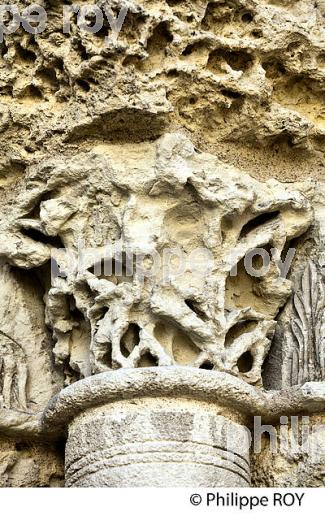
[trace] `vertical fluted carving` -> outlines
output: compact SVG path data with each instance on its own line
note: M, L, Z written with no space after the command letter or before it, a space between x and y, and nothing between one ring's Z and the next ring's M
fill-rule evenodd
M299 285L293 296L293 311L294 315L287 336L287 344L289 348L291 363L291 385L302 384L307 381L318 381L325 380L325 292L322 277L315 263L310 260L302 273L299 281Z

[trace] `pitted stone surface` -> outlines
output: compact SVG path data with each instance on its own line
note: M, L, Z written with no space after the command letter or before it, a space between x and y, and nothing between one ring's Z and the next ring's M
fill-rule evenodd
M83 33L72 15L70 33L63 34L63 8L68 2L39 0L49 14L45 32L33 35L20 29L0 43L0 369L0 486L54 486L63 484L63 442L69 430L67 485L144 485L150 480L156 485L247 485L251 469L253 485L322 486L325 460L311 462L303 449L299 454L289 449L273 457L267 446L242 469L234 468L238 461L225 461L223 440L216 448L211 435L201 445L198 439L215 420L215 431L229 423L235 429L251 428L256 415L278 427L281 414L312 415L311 422L323 425L325 352L324 316L325 234L324 146L325 10L324 0L239 0L221 1L149 0L109 2L116 17L122 5L128 10L118 38L113 38L108 22L98 34ZM128 430L121 427L120 454L110 446L97 452L95 439L100 424L109 433L111 417L131 417L138 430L127 442ZM173 260L162 256L164 251L177 248L188 258L203 247L211 256L200 263L212 269L201 274L190 263L176 279L164 271ZM255 247L274 252L268 273L255 277L246 271L245 259ZM154 276L144 278L126 270L127 250L137 251L146 269L151 268L154 250L163 259ZM75 461L79 437L86 446L83 427L94 441L91 451ZM282 277L281 265L292 247L296 250L288 272ZM184 434L202 420L203 430L186 440ZM101 272L103 262L113 260L119 272ZM70 267L87 251L83 273ZM321 450L323 433L310 434L310 442ZM121 258L114 257L107 246L120 246ZM21 10L33 2L8 0ZM58 265L65 276L51 277ZM234 451L249 461L238 445ZM130 412L138 402L138 418ZM105 0L93 0L101 8Z
M44 154L44 150L87 151L97 142L110 141L137 142L158 137L168 129L183 128L191 134L200 149L222 154L229 163L244 167L249 162L256 176L270 177L269 166L278 178L289 181L314 176L322 180L322 156L324 152L324 6L322 1L303 0L275 1L238 0L215 2L207 1L140 0L136 2L115 0L110 4L116 17L122 5L129 9L117 41L113 41L107 21L99 34L80 33L73 16L70 34L63 34L63 3L45 1L39 2L46 7L48 14L47 30L35 37L21 31L6 37L0 55L1 120L2 138L7 153L3 160L4 172L9 168L4 184L11 184L22 175L25 166ZM7 0L23 9L27 3ZM89 4L103 5L103 1L89 0ZM110 44L105 47L106 35Z

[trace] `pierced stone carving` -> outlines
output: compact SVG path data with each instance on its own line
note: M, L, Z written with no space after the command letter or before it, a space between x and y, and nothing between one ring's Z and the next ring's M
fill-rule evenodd
M284 361L287 368L287 379L290 385L302 384L308 381L325 381L325 291L322 277L315 263L310 259L298 279L298 286L294 292L292 304L292 309L293 315L290 326L285 335L285 342L287 354L287 360Z
M0 369L2 381L2 390L1 401L4 408L15 408L22 410L26 410L27 406L26 399L27 367L25 354L21 346L14 340L0 330ZM16 406L13 405L15 401Z
M123 158L118 146L111 145L69 160L54 159L30 170L23 195L11 212L3 229L2 254L12 263L24 268L38 267L54 255L67 276L55 278L45 293L47 325L52 329L56 344L54 350L56 361L65 367L67 384L95 372L128 367L180 364L225 371L238 375L250 383L259 384L261 380L261 367L268 350L275 326L274 318L291 292L291 283L281 276L280 261L289 241L304 232L312 222L312 212L306 200L299 192L289 191L276 181L262 183L222 163L214 156L195 152L192 144L182 135L168 134L155 143L136 146L125 144ZM263 248L272 256L267 272L255 277L248 275L244 257L256 248ZM130 251L140 256L145 265L159 256L159 266L151 276L139 276L138 272L130 272L126 260ZM163 254L174 247L185 256L185 267L181 273L167 272L173 259ZM208 252L207 269L202 272L190 259L199 249ZM103 263L114 265L113 272L106 274L101 268ZM118 245L120 258L109 248ZM82 256L84 269L79 269Z
M276 437L290 439L294 429L280 426L280 416L311 414L315 425L325 423L325 380L295 385L306 378L324 379L320 365L324 329L316 331L308 306L318 287L311 284L307 298L298 279L296 303L289 297L306 259L317 253L320 273L325 276L325 212L324 149L325 63L324 0L139 1L109 0L114 17L128 10L118 35L104 13L104 24L97 34L81 29L85 3L68 19L69 2L41 1L48 17L42 34L30 34L23 25L4 32L0 47L0 328L18 343L0 342L0 436L0 485L27 486L60 485L64 460L66 485L133 485L245 486L251 480L264 486L325 485L325 456L315 466L303 451L299 461L290 449L281 454L270 453L259 458L244 441L256 415L277 428ZM245 261L257 247L272 259L264 274L260 255L250 259L259 276L248 272ZM288 282L281 263L290 258L293 245L298 248ZM24 408L23 382L24 362L28 366L27 412ZM22 13L31 1L8 1ZM288 351L297 353L295 379L291 380L293 357L287 357ZM324 433L310 436L310 444L324 443ZM95 0L95 10L106 8L107 0ZM151 276L128 268L139 263ZM169 129L178 129L182 135L163 135ZM51 268L60 275L51 280ZM263 452L268 435L261 439Z

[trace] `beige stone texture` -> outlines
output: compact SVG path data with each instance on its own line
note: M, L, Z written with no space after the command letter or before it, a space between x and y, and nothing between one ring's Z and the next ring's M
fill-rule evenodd
M308 432L306 443L297 449L284 441L279 452L271 453L267 435L258 454L237 439L253 434L255 416L274 428L276 439L293 440L292 423L286 433L280 417L310 417L310 426L324 424L325 400L325 157L325 2L308 0L110 0L114 17L124 7L127 12L118 35L114 36L108 20L96 35L81 30L76 13L71 16L70 31L63 32L63 9L69 2L37 0L47 13L46 29L38 35L20 29L4 36L0 50L0 487L147 486L324 486L323 430ZM6 0L21 11L33 2ZM102 9L104 0L88 1Z

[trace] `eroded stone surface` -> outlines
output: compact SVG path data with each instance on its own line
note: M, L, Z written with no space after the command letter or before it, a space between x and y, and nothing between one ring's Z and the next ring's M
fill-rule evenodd
M64 472L61 449L52 445L32 443L8 439L2 437L0 444L0 487L62 487L64 484Z
M279 261L289 241L299 236L309 228L314 216L307 200L300 192L286 189L274 180L264 184L224 164L211 155L197 153L190 142L180 134L168 134L153 144L125 145L123 157L119 145L109 145L65 162L57 157L31 168L16 204L4 207L5 218L2 222L2 255L12 264L24 269L37 268L54 256L65 274L52 278L52 286L44 289L46 323L53 331L55 360L81 377L105 370L138 366L181 364L229 371L252 383L260 383L262 364L268 351L275 327L275 317L290 293L291 285L281 273ZM263 247L273 257L266 270L260 273L258 263L252 259L252 274L247 273L246 254ZM172 269L172 257L179 250L182 254L180 269ZM196 258L203 256L203 270ZM108 247L119 247L120 257L116 252Z
M9 437L0 442L3 464L1 485L44 486L61 484L63 449L44 446L42 414L52 396L68 386L55 402L57 406L80 387L69 385L90 376L84 387L92 396L107 374L126 368L181 366L202 368L195 377L204 379L208 370L225 373L215 399L226 399L233 421L238 420L236 407L229 404L238 390L238 402L245 402L248 417L257 412L277 422L279 413L321 413L324 397L324 181L324 79L325 69L324 2L307 0L266 1L240 0L214 2L173 0L122 2L129 9L117 41L112 39L108 24L97 34L81 33L73 16L69 35L62 32L62 2L40 1L49 14L46 31L33 36L21 30L5 37L0 49L0 276L2 303L0 311L0 433L32 443L22 449ZM266 451L253 458L253 485L322 485L325 461L309 464L305 453L293 454L289 449L275 456ZM176 278L165 272L172 259L164 257L154 276L139 276L126 271L127 251L135 251L150 271L153 251L159 254L176 247L188 258L200 247L208 251L212 270L202 275L191 264ZM267 274L255 278L248 274L243 260L252 248L276 249ZM102 264L114 257L104 246L118 244L122 255L113 262L121 271L107 274ZM281 264L291 246L297 250L288 275L281 278ZM51 279L51 258L55 258L65 275ZM71 268L87 250L82 272ZM64 434L53 424L47 432L56 439ZM22 10L29 2L7 1ZM239 378L232 392L227 376ZM116 0L110 3L116 15L122 4ZM60 428L73 420L62 415ZM124 486L127 474L115 481ZM194 379L190 396L196 400ZM247 391L246 383L258 387Z
M189 131L200 148L222 154L225 160L242 167L249 161L256 176L269 177L269 164L278 178L292 180L312 175L321 179L324 147L324 3L305 0L284 2L244 0L228 2L161 1L122 2L129 10L117 41L110 40L105 47L105 37L110 34L108 22L99 34L81 34L73 18L70 34L62 34L62 2L39 2L47 8L48 20L46 31L35 37L22 32L6 37L1 53L2 137L8 148L3 164L6 185L19 179L24 167L46 149L89 151L93 141L101 142L106 140L139 141L161 135L167 129L180 127ZM113 9L117 15L122 4L114 0ZM25 2L13 2L23 9ZM5 173L9 166L10 174Z
M276 427L276 436L278 449L273 451L268 436L264 436L262 442L263 448L261 452L253 455L253 471L252 478L253 486L260 487L324 487L325 481L325 474L324 470L325 458L325 431L324 414L307 416L303 418L296 417L297 422L288 426ZM304 443L300 442L305 428L306 433Z

